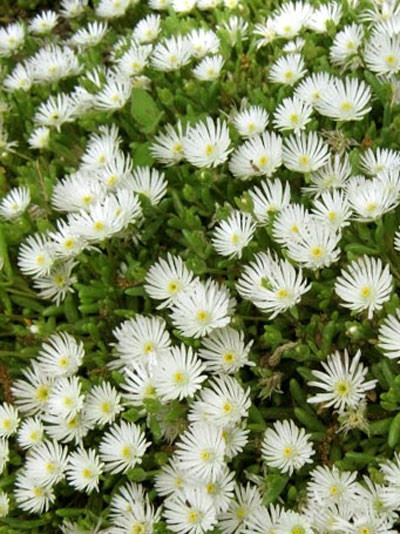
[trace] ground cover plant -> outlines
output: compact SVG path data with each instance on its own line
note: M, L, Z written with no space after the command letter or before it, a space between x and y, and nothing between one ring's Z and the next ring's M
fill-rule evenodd
M393 1L150 0L146 2L127 0L64 0L47 8L31 2L5 3L0 44L0 533L129 534L387 534L396 532L400 508L400 306L398 292L400 280L400 7Z

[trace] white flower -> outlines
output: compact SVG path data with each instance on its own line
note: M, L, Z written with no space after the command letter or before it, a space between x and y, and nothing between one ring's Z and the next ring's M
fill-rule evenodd
M385 75L392 76L399 72L400 68L400 38L398 34L392 37L386 33L373 33L364 49L364 59L367 66L371 71L379 75Z
M105 195L104 187L93 180L88 181L82 174L66 176L55 184L52 194L51 202L54 209L58 211L71 213L76 212L78 213L82 210L88 211L93 206L100 205L104 201ZM71 223L69 225L70 232L72 230Z
M132 423L122 421L118 424L114 424L103 436L99 446L99 450L102 461L105 463L105 470L113 474L126 471L142 461L143 456L150 443L145 440L145 436L140 427Z
M50 128L44 126L42 127L38 127L33 130L28 140L28 143L31 148L38 149L43 149L48 147L50 139Z
M208 388L201 389L199 400L195 401L191 406L191 410L189 414L189 420L196 422L205 422L220 428L228 427L236 424L243 418L247 416L251 402L249 396L250 392L249 389L245 390L240 386L236 379L227 375L213 379Z
M72 336L65 332L61 332L52 335L48 339L42 346L38 356L38 363L44 374L57 378L63 376L70 376L76 373L82 363L85 354L83 344L80 340L79 342Z
M240 425L236 426L228 426L222 429L222 436L225 442L226 449L225 450L225 454L228 459L231 460L237 455L242 452L248 441L250 431L245 428L245 424L241 423Z
M357 476L357 472L341 471L335 466L331 467L325 466L317 466L310 474L310 480L307 485L307 492L310 498L317 503L319 507L329 505L336 504L340 505L353 502L357 489L357 484L356 480Z
M199 485L204 494L211 499L215 508L217 513L226 512L228 509L234 495L235 483L234 477L235 473L224 466L221 472L214 481L209 480Z
M354 357L350 360L347 350L345 349L343 358L338 351L328 356L326 362L321 362L324 372L316 370L312 370L313 376L317 379L308 383L309 386L319 388L324 391L312 397L308 398L308 402L313 403L322 403L326 407L332 407L336 409L341 413L347 408L355 408L365 397L365 393L375 387L377 380L364 381L369 369L360 363L361 351L357 351Z
M19 446L23 449L29 449L35 447L43 441L44 437L44 430L43 425L39 417L29 417L24 419L18 431L17 439Z
M311 106L299 98L295 96L290 98L285 98L277 108L274 113L274 119L273 123L276 128L282 131L292 130L297 133L305 129L305 126L310 122L313 109Z
M60 8L60 13L63 17L68 18L74 18L79 16L85 9L88 3L88 0L61 0L60 4L61 10Z
M267 429L265 433L262 445L262 456L267 465L278 468L282 472L291 474L299 469L307 463L312 463L311 456L315 453L309 441L309 437L303 428L299 429L292 420L285 420L274 423L272 427Z
M297 135L293 134L285 139L283 150L283 161L285 166L290 170L302 173L307 173L315 171L326 164L329 159L329 150L327 145L321 139L316 132L303 133Z
M55 256L54 249L50 240L49 237L43 234L34 234L29 236L24 243L20 246L18 256L18 266L23 273L34 277L38 277L48 275L55 260Z
M276 37L276 33L274 21L272 18L266 18L264 23L258 23L254 25L253 33L257 38L256 44L257 50L265 46L274 41Z
M150 267L145 279L145 289L152 299L164 301L158 307L158 309L170 306L181 295L185 294L193 281L193 274L185 265L182 259L178 256L174 256L168 252L166 259L159 258L157 262Z
M304 65L304 61L301 55L296 53L297 54L288 54L287 56L281 57L271 66L269 76L270 81L281 84L289 85L293 85L306 74L306 70Z
M396 310L396 315L392 314L386 317L383 323L379 328L379 348L381 348L384 353L386 357L393 359L400 358L400 310L398 307Z
M399 183L395 184L394 188L388 186L387 173L384 178L377 177L370 179L366 179L362 176L355 176L350 179L347 185L347 194L348 202L354 211L357 218L362 221L369 221L378 219L385 213L394 209L400 203L400 194ZM395 177L398 177L398 173L396 173Z
M4 88L8 91L14 91L19 90L28 91L33 83L33 74L31 65L28 62L27 64L21 63L17 63L11 73L6 76L3 82Z
M197 480L214 482L221 473L224 466L224 457L225 445L220 430L214 426L202 423L198 423L191 426L181 437L177 445L176 457L181 467L194 478Z
M220 515L219 526L222 534L238 534L244 531L248 521L261 506L261 497L257 487L248 484L244 486L237 484L235 490L235 498L231 502L228 510Z
M43 419L46 423L45 430L48 435L57 441L64 443L68 443L72 441L76 443L81 443L83 438L87 435L91 427L83 411L76 414L65 418L57 414L44 414Z
M273 22L273 26L278 36L288 39L293 39L301 30L309 17L312 15L313 9L308 2L285 2L274 15Z
M134 192L148 197L152 205L155 206L160 203L167 193L167 189L168 183L163 173L154 168L147 167L143 166L135 167L130 185L130 186Z
M173 532L181 534L202 534L211 530L217 523L216 511L211 500L204 495L200 490L193 490L185 496L176 495L167 499L164 503L164 510L163 515L166 521L167 527Z
M123 409L121 405L121 396L113 386L108 382L103 382L102 384L93 386L85 398L84 407L85 413L88 420L91 423L102 425L112 423L116 417Z
M55 127L59 131L62 124L73 121L74 119L74 109L69 95L65 93L59 93L56 95L52 95L45 101L41 103L34 116L34 121L41 126Z
M309 212L305 210L304 206L300 204L288 204L277 215L273 222L273 237L275 241L285 246L287 246L290 241L299 241L301 237L305 233L307 225L311 219L311 216Z
M197 29L193 29L188 35L189 40L191 44L193 56L197 58L201 58L208 54L214 54L218 52L220 44L219 38L217 36L212 30L207 30L203 28L199 28Z
M276 534L314 534L314 531L309 522L304 515L292 511L288 511L282 515L276 529Z
M17 504L23 510L32 513L40 514L47 511L52 503L55 501L55 495L51 487L44 486L35 481L31 476L21 471L17 476L15 484L15 489L14 493Z
M25 37L25 30L23 24L18 22L19 23L15 23L9 24L6 27L0 28L0 57L7 57L11 55L23 44Z
M270 313L271 319L284 312L299 302L303 294L310 290L310 286L304 278L301 270L297 271L287 260L280 259L269 252L267 253L260 252L256 256L255 260L248 265L245 266L244 271L237 283L237 290L242 297L253 302L255 306L265 312Z
M271 215L281 211L290 204L291 192L289 182L286 180L284 187L279 179L272 180L268 179L261 182L260 185L249 190L249 194L253 204L253 213L258 223L265 225L271 220Z
M85 493L89 494L94 490L98 490L99 481L99 477L102 473L103 469L103 465L98 458L94 449L90 449L86 450L82 448L76 451L71 453L68 458L68 465L66 471L66 476L69 484L80 491L85 491Z
M196 0L171 0L171 5L175 12L180 13L190 13L194 8L196 4Z
M143 406L145 399L152 399L157 397L152 369L149 370L148 366L142 365L134 365L133 370L129 368L124 368L124 374L125 382L119 386L123 389L123 396L128 405L137 406Z
M381 260L364 255L358 259L351 262L346 269L342 269L341 274L337 279L335 285L335 292L342 300L342 306L346 307L359 313L364 310L368 310L368 318L371 319L375 310L380 310L385 302L390 299L393 287L393 280L390 272L389 263L384 267Z
M328 22L332 23L336 25L340 22L342 15L342 7L338 2L334 2L334 1L326 4L322 4L319 8L315 9L311 17L307 22L307 26L311 29L318 33L325 33L327 30L327 24Z
M96 7L95 12L96 15L102 18L111 19L121 17L125 14L130 4L130 0L100 0Z
M9 443L8 439L1 437L0 438L0 473L1 475L9 460Z
M235 177L245 180L253 176L271 176L282 163L282 138L274 132L264 132L263 134L253 136L235 150L230 159L229 165L229 169Z
M58 22L58 15L54 11L48 10L42 12L38 14L30 21L29 26L29 30L33 33L39 35L50 33L54 29Z
M123 108L131 95L132 85L129 80L119 80L109 79L100 92L96 95L95 104L98 109L107 110L117 110Z
M338 121L345 121L360 120L372 109L369 105L371 98L371 90L365 83L354 78L346 78L344 81L338 78L334 78L327 86L321 96L316 106L317 110L323 115Z
M242 331L238 331L228 326L227 327L215 330L208 336L202 339L202 343L198 355L205 360L206 367L208 371L214 374L233 374L245 365L256 365L248 359L249 354L253 341L251 341L246 345L244 339L244 335Z
M289 256L293 260L307 268L314 269L318 269L329 266L334 263L339 259L340 251L338 245L342 235L325 224L321 224L317 218L310 218L307 222L304 231L300 232L297 240L293 239L288 241L286 245Z
M230 142L229 131L226 122L218 119L214 122L209 116L205 122L199 122L194 126L189 128L183 140L184 155L191 164L197 167L215 167L225 162L232 149L230 149Z
M48 402L48 410L50 414L65 418L73 417L82 409L84 397L81 393L81 384L78 377L74 376L72 377L62 377L57 379L51 391Z
M158 364L154 372L154 381L156 390L159 397L162 401L167 401L175 399L181 400L187 397L193 397L196 391L200 389L203 381L207 378L204 373L205 367L197 357L191 347L183 345L171 347L169 352Z
M399 490L400 486L400 457L399 453L395 453L393 461L387 461L381 464L380 469L384 477L385 481L388 486L384 489L383 496L383 501L386 507L387 506L397 510L400 504Z
M183 141L187 131L183 129L180 121L179 120L174 128L170 123L165 126L165 133L159 133L150 147L151 154L160 162L168 166L176 164L184 158Z
M11 189L7 194L2 200L0 204L0 216L7 220L11 220L18 217L23 214L30 203L31 199L30 192L27 187L16 187Z
M159 496L172 496L176 494L183 494L185 489L187 490L189 486L186 474L177 460L176 456L172 456L168 464L162 466L159 473L155 477L155 488Z
M35 361L31 366L23 370L22 374L24 378L16 380L12 387L12 391L15 398L15 403L21 412L27 415L33 415L42 412L46 409L53 381L53 378L43 373L42 369Z
M322 193L320 200L315 200L312 212L313 216L329 227L334 231L338 230L349 225L349 219L352 213L351 209L343 192L333 190L332 192L328 191Z
M44 48L40 48L38 52L29 58L28 64L31 68L35 82L46 84L47 83L57 81L64 78L78 74L81 68L77 57L71 49L67 47L62 47L55 45L46 45ZM54 97L49 100L54 103Z
M171 343L170 337L166 327L165 321L160 317L147 317L137 314L135 318L125 321L117 328L112 332L117 340L115 346L119 359L116 363L120 367L131 367L136 364L153 365L160 361L169 354L169 350Z
M215 282L204 284L200 282L192 285L188 291L180 293L176 299L172 304L171 320L184 336L198 338L203 336L209 333L216 328L220 328L226 326L230 321L230 308L229 295L225 289L221 287Z
M312 194L317 198L326 192L330 191L345 189L351 174L351 167L347 154L342 159L340 155L336 155L329 160L327 164L315 172L311 173L310 178L310 185L303 188L303 191Z
M106 33L108 28L107 23L95 21L93 22L89 22L86 28L82 28L75 32L71 37L69 42L74 46L80 47L82 48L96 45L101 42Z
M327 88L331 82L331 75L326 72L317 72L311 74L304 79L296 88L293 94L298 97L305 102L315 107L317 103L321 100L322 96Z
M0 438L4 437L8 437L16 433L18 426L20 421L17 409L10 404L6 403L2 403L0 406Z
M179 35L177 36L166 39L156 45L153 51L151 61L152 65L156 70L167 71L174 71L187 64L191 58L192 46L188 38Z
M216 227L213 233L212 243L214 247L220 255L227 256L231 258L236 257L241 258L243 249L249 244L253 237L256 229L256 226L251 216L238 210L234 210L226 220L222 220Z
M160 27L161 19L160 15L150 14L145 17L138 22L135 27L132 34L134 39L139 43L146 43L154 41L158 36L160 32Z
M8 495L4 491L0 491L0 518L5 517L8 515L9 509L9 500Z
M41 298L50 300L54 302L58 305L65 299L68 293L74 293L73 283L74 285L77 281L77 277L71 273L78 263L71 259L65 262L52 267L48 275L35 279L33 284L35 289L39 290L38 294Z
M274 534L282 516L286 512L278 505L269 505L268 507L262 506L255 510L251 517L249 517L246 523L247 525L243 532L246 534Z
M196 79L200 81L213 81L219 78L224 64L224 58L220 55L215 55L213 56L208 56L202 59L196 66L193 70L193 74Z
M251 106L237 113L232 122L242 137L251 137L258 134L262 134L265 130L268 124L269 118L268 114L265 109L260 106Z
M80 254L87 244L82 238L82 237L73 232L69 224L65 220L59 219L57 221L57 231L49 233L49 236L53 242L54 250L57 257L63 259L68 259L73 258Z
M39 444L31 450L25 464L25 471L29 477L41 486L51 487L55 485L63 479L67 461L68 449L55 441L46 441Z
M149 45L144 46L133 43L129 49L119 58L117 66L118 72L125 77L137 76L142 72L149 62L149 57L153 48Z
M228 32L231 46L235 46L238 40L239 34L242 42L248 39L248 36L247 36L249 24L244 18L235 15L231 15L227 20L223 22L222 27Z
M354 23L353 24L345 26L342 31L338 32L335 36L333 43L330 49L330 58L332 63L339 66L345 66L352 61L352 56L359 54L358 53L364 37L364 30L362 26Z
M400 166L400 152L396 150L378 147L375 149L370 148L360 154L360 167L364 173L371 176L375 176L382 172L388 172L394 169L398 169Z

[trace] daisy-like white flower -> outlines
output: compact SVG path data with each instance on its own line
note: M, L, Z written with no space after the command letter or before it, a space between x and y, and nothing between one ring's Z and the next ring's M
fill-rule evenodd
M115 362L120 367L132 367L132 364L136 364L153 365L169 354L169 350L171 343L170 337L166 327L165 321L160 317L146 317L138 314L132 319L125 321L117 328L112 332L118 341L115 345L116 351L119 357L119 361Z
M386 317L383 323L379 328L379 346L384 353L386 357L393 359L400 358L400 310L399 307L396 311L396 315L390 315Z
M331 75L326 72L316 72L318 73L313 73L308 76L297 85L293 94L298 97L305 102L315 107L320 100L326 89L331 83Z
M124 369L124 373L125 383L122 383L120 386L123 391L123 398L128 405L137 406L143 406L145 399L153 399L157 397L153 370L144 365L135 365L133 369L127 368Z
M55 441L46 441L39 444L31 450L25 464L25 471L35 482L42 486L47 486L52 487L63 479L67 461L67 456L68 452L67 447L61 445Z
M311 17L307 22L307 26L311 29L318 33L325 33L327 30L327 23L329 22L336 25L340 22L342 15L342 6L338 2L332 1L330 3L322 4L319 8L315 9Z
M244 534L275 534L276 529L285 511L279 505L271 505L267 507L262 506L255 510L253 515L247 519L246 526L244 530Z
M314 453L309 437L303 428L299 429L292 420L287 420L283 421L277 421L272 427L267 429L265 433L262 445L262 456L267 465L278 468L282 472L291 474L299 469L307 463L312 463L311 457Z
M285 139L283 150L283 161L285 166L290 170L302 173L307 173L315 171L324 166L329 161L329 150L327 145L321 139L316 132L303 133L297 135L293 134Z
M85 398L84 408L87 419L91 423L102 425L112 423L116 417L123 409L121 405L121 396L113 386L108 382L103 382L102 384L93 386Z
M23 420L18 431L17 439L19 446L23 449L29 449L35 447L43 441L44 437L44 428L40 418L38 417L28 417Z
M291 511L289 511L283 514L277 526L276 530L276 534L314 534L314 530L310 523L304 515Z
M289 240L286 246L290 258L306 268L314 269L318 269L329 266L339 260L340 252L338 245L341 238L341 234L330 228L329 225L321 224L319 220L315 218L310 218L307 223L304 231L300 233L297 240Z
M81 393L81 384L78 377L74 376L72 377L61 377L55 382L50 394L48 402L48 411L53 415L57 415L65 418L72 417L78 413L82 409L84 397Z
M243 332L238 331L228 326L227 327L215 330L208 336L202 339L202 344L198 354L205 362L207 370L214 374L229 374L234 373L239 369L245 365L255 365L248 358L253 341L250 341L246 346Z
M44 126L42 127L38 127L33 130L28 140L28 143L31 148L38 149L43 149L48 147L50 139L50 132L51 132L50 128Z
M16 187L10 190L7 194L2 200L0 204L0 216L7 220L11 220L18 217L23 214L30 203L31 199L30 192L28 188L20 186L22 187Z
M400 69L400 36L398 35L391 36L387 33L373 33L367 43L364 50L364 59L367 66L371 71L381 76L385 75L392 76L398 73Z
M100 443L99 450L101 458L105 465L105 470L113 474L126 471L142 461L143 456L150 443L145 440L145 435L137 425L122 421L118 424L114 424L109 431L105 433Z
M49 274L36 279L33 284L35 289L39 290L38 294L41 298L50 300L54 302L58 305L65 299L68 293L73 293L74 291L73 284L77 283L77 278L72 272L77 263L71 259L63 263L56 265L50 270Z
M40 104L34 116L34 121L41 126L54 127L59 132L63 123L74 121L74 109L69 95L65 93L59 93L56 95L52 95L45 101Z
M33 33L37 35L41 35L49 33L54 29L58 22L58 16L56 12L49 10L42 12L38 14L30 21L29 26L29 30Z
M400 457L399 453L395 453L393 461L387 461L381 464L380 469L383 475L384 475L384 479L387 485L384 490L383 499L383 503L387 506L393 509L397 509L400 504L399 492L400 484Z
M364 255L356 260L353 260L346 269L342 269L341 274L337 279L335 285L335 292L342 300L341 305L354 311L359 313L364 310L368 311L368 318L371 319L375 311L382 309L383 303L389 300L393 289L393 279L390 273L389 264L384 267L381 260Z
M264 132L263 134L253 136L235 150L230 159L229 165L229 169L235 177L245 180L253 176L271 176L282 163L282 138L274 132Z
M51 202L54 209L58 211L72 213L80 213L82 210L89 211L91 207L101 205L105 198L105 194L104 187L96 181L92 180L88 181L82 174L68 176L56 183L53 190ZM71 224L68 224L70 231L73 231ZM81 234L75 233L78 235L82 238Z
M73 441L77 444L82 443L82 439L87 435L91 427L84 412L82 411L72 416L66 417L61 417L57 414L49 414L45 413L42 417L45 423L45 432L53 439L62 443L69 443Z
M231 150L229 132L226 122L218 119L214 122L209 116L205 122L201 122L189 128L183 140L184 155L191 164L197 167L215 167L225 162Z
M393 169L400 168L400 152L396 150L378 147L375 149L369 148L360 155L360 167L364 173L370 176L375 176L383 172L389 172Z
M358 54L364 37L364 31L363 26L353 23L353 24L345 26L342 31L338 32L335 36L333 43L330 49L330 59L333 64L339 66L345 66L351 62L352 58Z
M266 18L264 22L255 24L253 31L253 35L255 35L257 39L256 44L257 49L264 47L275 40L277 35L276 33L274 21L272 18Z
M376 220L384 214L394 209L400 203L400 191L398 187L399 183L395 184L395 191L389 186L385 179L378 177L370 179L366 179L362 176L354 176L349 181L347 185L347 199L357 218L362 221L369 221Z
M43 234L34 234L29 236L24 243L20 246L18 256L18 266L23 273L34 277L38 277L48 275L55 260L55 255L54 248L48 236Z
M15 381L12 387L12 391L15 399L15 403L21 412L27 415L32 415L44 411L46 408L50 393L53 381L53 378L43 373L41 368L35 361L31 367L23 370L23 379L19 379Z
M349 225L349 219L352 213L351 209L343 192L333 190L332 192L328 191L322 193L320 200L315 200L312 212L313 216L324 224L326 224L334 231Z
M150 151L154 158L160 162L168 166L176 164L184 158L183 140L186 134L186 130L184 130L180 121L179 120L175 127L170 124L165 125L165 133L159 133L150 147Z
M168 529L178 534L202 534L213 529L217 523L216 512L212 501L208 498L199 490L195 489L186 495L176 495L167 499L164 503L164 510L163 515L165 518Z
M279 179L272 180L268 179L261 182L260 185L249 190L249 194L253 204L253 213L258 223L263 224L267 224L271 219L271 215L281 211L283 209L288 206L290 202L291 192L289 182L286 180L284 187Z
M306 71L303 59L301 55L296 53L297 54L289 54L283 57L281 57L270 67L269 77L270 81L281 84L288 85L293 85L305 75Z
M28 91L33 83L33 74L31 66L27 63L28 64L21 63L17 63L11 73L6 76L3 82L3 85L6 90L11 92L18 90Z
M193 74L196 79L200 81L213 81L219 78L224 64L224 58L220 55L216 55L204 57L193 70Z
M101 42L107 31L108 27L107 23L95 21L93 22L89 22L86 28L81 28L72 35L69 41L73 46L76 46L81 48L85 48L90 46L94 46Z
M160 32L161 16L154 14L150 14L145 17L138 22L135 27L132 34L134 39L140 44L144 43L148 43L154 41L158 36Z
M5 517L8 515L9 509L9 500L8 495L4 491L0 491L0 517Z
M342 159L340 155L336 155L329 160L327 164L315 172L311 173L310 178L310 185L303 188L303 191L315 195L316 198L320 197L323 193L336 190L336 189L341 190L345 189L351 174L351 166L347 154Z
M14 493L16 501L19 507L26 512L40 514L47 511L55 500L55 495L51 487L40 484L36 481L28 474L24 472L20 472L17 476L15 484L15 489Z
M176 456L172 456L171 460L166 464L162 466L159 473L155 477L155 488L159 496L172 496L179 493L183 494L184 490L189 488L188 487L186 474L177 460Z
M43 84L60 80L78 74L81 68L78 59L73 50L66 46L47 45L39 50L36 54L30 57L28 63L32 69L35 82ZM54 102L53 98L48 102Z
M277 108L274 113L274 119L273 123L276 128L282 131L286 131L293 130L295 133L305 129L305 127L310 121L313 110L312 106L295 96L289 98L285 98Z
M103 87L101 91L96 96L96 108L104 110L113 110L122 109L127 102L131 94L132 89L132 85L129 80L118 80L110 79Z
M261 310L270 314L271 319L284 312L299 302L303 294L310 290L310 286L303 277L301 270L297 271L287 260L282 260L270 253L259 252L256 256L255 260L245 267L243 273L239 279L237 285L237 290L242 297L251 301Z
M211 30L206 29L202 28L197 28L199 29L194 29L188 34L188 38L191 44L192 50L192 55L197 58L201 58L208 54L216 54L219 49L220 43L219 39L215 33Z
M308 398L308 402L313 403L321 403L326 407L332 407L336 409L341 413L347 408L355 408L365 397L365 393L375 387L377 380L364 381L369 369L360 362L361 355L361 351L357 351L354 357L350 360L347 350L345 348L343 357L338 351L328 356L326 362L322 362L323 371L313 370L312 373L316 380L309 382L309 386L318 388L324 391L312 397Z
M53 242L56 256L61 259L70 259L76 257L88 245L80 236L73 232L69 224L65 220L59 219L57 221L57 231L49 233L49 236Z
M0 474L2 473L9 460L9 443L8 439L4 438L0 438Z
M225 454L228 460L232 460L238 454L242 452L248 441L249 437L249 430L245 428L245 424L241 423L241 424L234 426L228 426L222 429L222 436L225 442Z
M219 528L223 534L231 534L242 532L243 533L249 519L253 517L255 512L261 507L261 497L258 488L249 484L245 486L237 484L235 490L235 498L230 503L228 510L220 515L219 522Z
M94 449L90 449L86 450L82 448L71 453L68 458L68 464L66 470L66 476L69 483L73 487L80 491L90 494L94 490L98 490L99 478L103 471L103 465L100 461Z
M335 466L331 467L325 466L317 466L310 474L310 480L307 485L307 492L310 498L318 503L319 506L348 503L354 499L357 489L357 484L356 480L357 476L356 472L341 471Z
M88 4L88 0L61 0L60 5L60 14L64 17L68 19L72 19L79 16L84 11Z
M23 44L25 37L25 29L22 23L17 22L17 23L8 24L7 26L0 29L0 57L7 57L11 55Z
M268 124L269 118L267 111L260 106L251 106L237 113L232 121L241 136L247 138L264 132Z
M212 241L213 245L219 254L232 258L235 257L241 258L243 248L244 248L249 244L253 237L256 229L256 226L251 216L238 210L234 210L227 219L220 222L214 231Z
M65 332L61 332L52 335L48 339L42 346L37 359L39 365L45 375L56 378L63 376L70 376L76 373L82 363L85 354L83 344L80 340L79 342L72 336Z
M134 42L131 47L119 58L117 66L118 73L125 77L130 77L139 75L149 63L149 57L153 48L149 45L138 45Z
M305 232L307 224L310 222L311 216L309 212L300 204L288 204L277 215L273 222L273 236L275 241L285 246L292 241L298 241Z
M361 120L372 109L369 105L371 98L371 90L364 82L354 78L346 78L344 81L338 78L334 78L325 89L317 105L317 110L323 115L338 121L346 121Z
M229 295L225 289L221 287L215 282L205 284L198 282L191 286L189 291L180 293L172 304L171 320L184 336L198 338L203 336L209 333L216 328L220 328L229 324L230 320L230 302Z
M235 473L231 471L225 466L221 469L221 472L214 481L208 480L202 483L200 486L205 495L212 499L215 508L218 514L227 511L234 495L235 482L234 477Z
M231 45L235 46L238 40L239 35L240 36L242 43L248 39L248 29L249 25L247 21L243 18L235 15L231 15L220 27L224 28L228 33Z
M143 486L132 482L128 482L118 488L118 491L113 496L110 505L111 510L110 515L114 524L115 524L118 516L122 513L129 513L137 506L142 506L147 499Z
M202 423L198 423L193 425L183 434L178 443L176 453L177 459L184 470L192 475L195 479L214 482L221 473L224 466L224 457L225 445L220 430L214 426Z
M8 437L16 433L20 420L19 416L18 411L13 405L6 403L2 403L0 406L0 438Z
M180 13L190 13L194 8L196 4L196 0L171 0L171 5L175 12Z
M159 258L157 262L150 267L145 279L145 289L152 299L164 301L157 307L160 309L171 305L181 295L185 294L188 289L193 282L193 273L189 271L180 257L167 253L167 259Z
M244 390L234 378L229 376L224 376L213 379L208 388L202 389L199 400L192 404L189 416L189 420L195 422L205 422L220 428L228 427L237 424L242 418L246 417L251 404L249 396L250 392L249 389Z
M193 397L195 392L201 388L201 384L206 378L204 365L196 356L191 347L187 347L184 345L176 346L170 348L169 354L164 357L159 363L155 369L154 376L156 390L161 400L166 401L177 399L181 400L187 397Z
M151 59L152 65L156 70L167 71L173 71L178 69L187 64L191 60L192 46L189 39L185 36L178 35L165 40L156 45L153 51Z
M160 172L156 169L144 166L142 167L139 166L134 169L133 176L130 185L135 193L141 194L149 198L152 205L156 205L159 204L166 194L168 185L164 173Z
M312 13L313 9L308 3L296 2L285 2L279 9L273 19L273 25L277 35L287 39L292 39L296 37Z
M100 0L95 9L95 14L99 17L107 19L112 19L121 17L125 14L131 3L130 0Z

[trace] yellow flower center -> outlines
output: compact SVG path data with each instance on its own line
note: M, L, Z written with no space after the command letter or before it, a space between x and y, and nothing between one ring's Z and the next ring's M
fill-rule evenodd
M173 148L173 152L176 154L181 153L183 151L183 147L182 143L178 142L174 144Z
M84 468L82 471L82 476L87 479L88 477L89 479L92 475L92 471L88 468Z
M299 118L298 114L294 113L290 115L290 119L291 123L296 124L299 122Z
M148 355L150 353L154 351L154 346L152 342L148 342L144 344L143 350L144 354Z
M349 101L345 101L340 104L340 109L345 112L351 111L353 107L353 104Z
M361 293L362 297L367 298L371 295L371 290L369 286L363 286L361 290Z
M344 381L337 381L334 388L336 393L340 396L344 396L348 394L350 391L350 387L348 382Z
M180 383L184 381L184 374L181 372L176 372L174 375L174 380L176 383Z
M4 419L3 418L2 424L3 428L7 430L10 429L12 424L10 419L8 418Z
M196 319L200 322L205 323L207 320L209 315L207 311L201 310L199 311L198 311L196 315Z
M268 163L268 159L266 155L262 156L258 159L259 167L263 167Z
M131 534L144 534L145 530L145 527L143 523L137 523L133 525L131 529Z
M300 526L296 526L292 528L291 533L292 534L305 534L305 529L302 527Z
M53 473L55 469L55 464L51 462L47 462L45 466L45 471L48 473Z
M107 414L111 412L111 407L110 402L106 401L104 401L101 405L101 410L102 412Z
M237 234L233 234L231 237L231 240L232 244L237 245L238 245L239 241L239 236Z
M206 155L210 155L213 154L214 150L214 149L213 145L209 144L207 144L205 148L205 151Z
M215 491L215 485L211 483L206 485L206 490L208 494L213 494Z
M252 133L254 132L256 128L254 122L249 122L247 126L247 128L248 132Z
M288 458L292 455L293 451L294 450L290 447L285 447L283 450L283 455L287 458Z
M246 514L245 510L243 508L239 507L236 512L236 515L239 520L245 519L244 518Z
M144 396L148 398L149 397L154 397L155 395L155 390L154 386L150 385L148 385L145 390L144 395Z
M67 238L64 243L65 248L67 249L71 249L73 248L75 244L75 240L72 238Z
M179 283L176 281L170 281L167 287L168 292L171 294L175 294L179 289Z
M34 497L38 498L42 497L44 492L42 488L40 487L35 487L33 491Z
M233 353L232 352L228 352L224 354L222 358L224 362L230 364L234 362L235 361L235 357Z
M308 164L309 162L309 157L305 155L304 155L300 157L300 164L304 166Z
M96 231L102 231L104 229L105 225L102 221L98 221L93 224L93 229Z
M193 511L192 510L189 514L189 522L193 523L197 521L198 519L198 513Z
M311 250L311 254L313 258L317 259L321 257L323 253L323 249L321 247L317 246Z
M289 291L287 289L283 288L280 288L276 293L277 298L280 299L284 299L288 297L289 295Z
M334 485L330 487L330 494L333 496L337 495L339 491L338 487L335 485Z
M290 229L292 233L298 233L299 231L299 230L298 226L294 223L291 227Z
M375 202L370 202L366 204L366 211L370 213L376 210L377 206L377 203Z
M360 528L360 534L370 534L370 529L368 527L364 526Z
M202 451L201 450L200 455L201 460L205 461L209 461L211 459L212 453L209 451Z
M390 54L385 57L385 62L389 67L395 65L396 61L396 59L394 55Z
M127 460L131 458L132 454L131 448L127 445L126 445L122 448L121 453L122 457Z
M328 214L328 219L331 221L335 221L337 218L337 213L333 211L330 211Z
M284 78L288 81L292 80L294 77L294 72L289 70L284 73Z
M60 367L64 368L68 365L69 361L69 359L68 358L64 356L65 357L60 358L59 363Z
M222 408L223 412L227 414L231 412L233 407L231 403L227 401L223 404Z
M48 399L50 390L49 386L43 385L42 385L38 387L36 391L36 398L41 402L46 402Z
M36 257L36 263L40 266L44 265L45 261L44 255L40 254Z
M174 484L176 487L180 487L183 485L183 481L182 478L176 478L174 482Z

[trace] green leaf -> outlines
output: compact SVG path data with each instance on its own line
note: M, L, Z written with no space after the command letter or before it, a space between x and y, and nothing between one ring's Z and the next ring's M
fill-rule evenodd
M131 96L131 113L136 122L140 125L145 133L151 133L155 132L156 128L164 113L160 110L152 97L144 89L138 88L133 88Z

